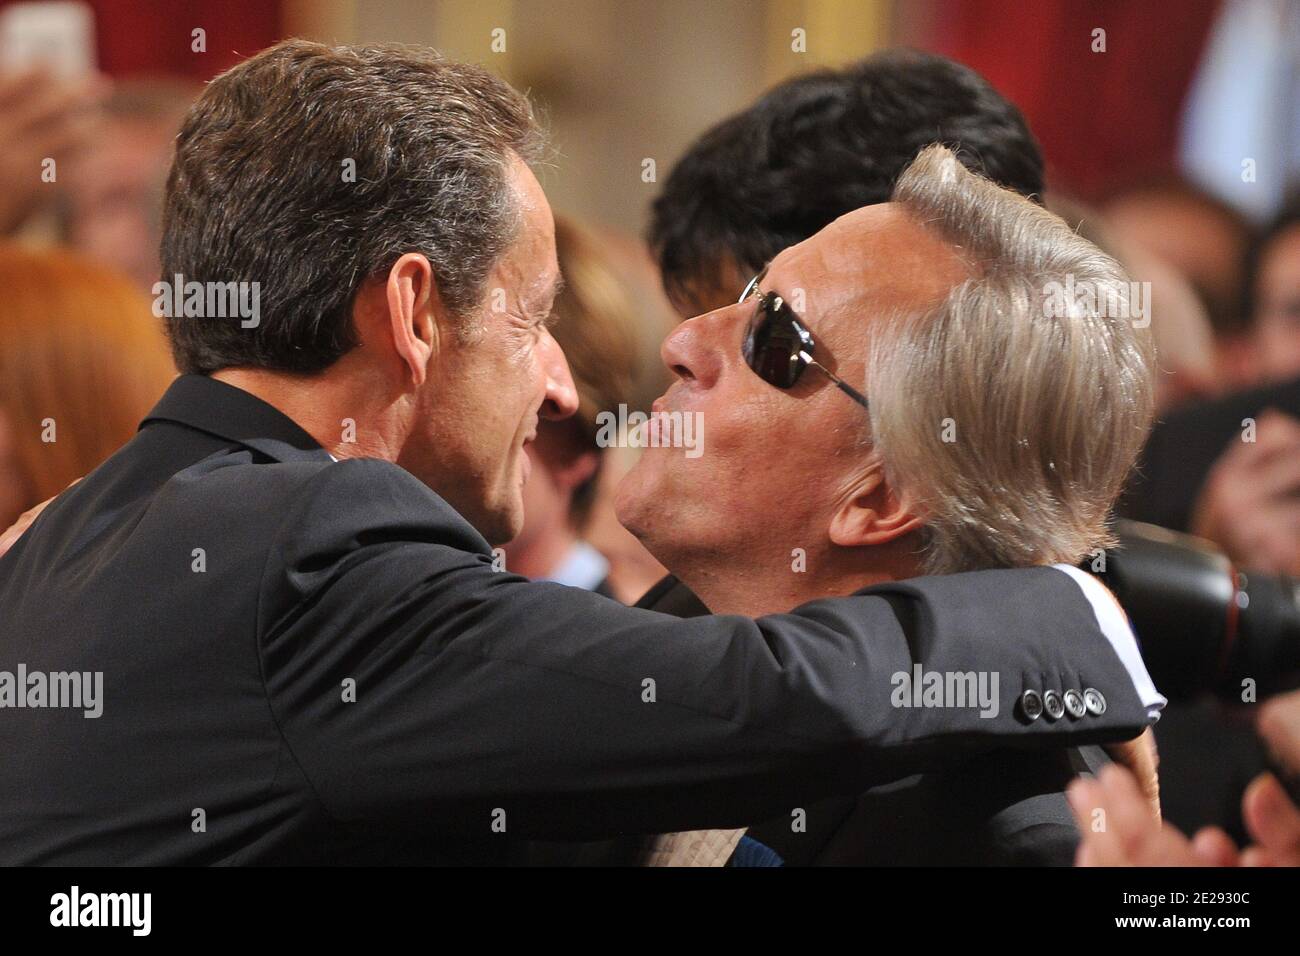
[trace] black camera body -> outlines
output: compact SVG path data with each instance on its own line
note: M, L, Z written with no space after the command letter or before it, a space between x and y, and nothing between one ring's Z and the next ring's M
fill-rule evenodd
M1238 569L1209 542L1152 525L1120 519L1114 526L1121 546L1079 566L1105 581L1129 616L1148 669L1157 687L1169 698L1186 698L1208 690L1240 703L1249 690L1259 697L1289 687L1300 672L1300 580Z

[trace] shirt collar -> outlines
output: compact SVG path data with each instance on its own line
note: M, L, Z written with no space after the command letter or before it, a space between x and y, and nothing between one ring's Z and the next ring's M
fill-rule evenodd
M309 434L290 418L268 403L239 388L203 375L187 374L177 378L140 425L142 430L154 422L177 423L253 449L277 461L329 459L329 455Z
M557 567L543 579L549 581L593 591L609 574L609 561L597 550L586 542L578 541L568 552Z

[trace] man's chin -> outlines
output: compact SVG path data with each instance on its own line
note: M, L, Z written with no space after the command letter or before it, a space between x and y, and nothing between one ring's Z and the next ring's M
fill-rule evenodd
M643 456L619 481L614 491L613 504L616 518L623 527L638 539L642 539L647 530L646 525L649 515L654 512L656 502L662 507L665 503L662 495L656 495Z
M616 488L613 503L615 514L619 522L658 562L671 570L669 563L676 556L676 543L673 537L683 530L674 517L681 500L658 467L649 467L643 458L622 478Z
M515 492L481 510L477 519L471 522L493 548L507 544L519 535L524 526L524 508L521 492Z

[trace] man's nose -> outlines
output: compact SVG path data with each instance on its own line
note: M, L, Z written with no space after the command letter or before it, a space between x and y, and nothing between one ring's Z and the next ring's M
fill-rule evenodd
M550 332L546 330L541 343L541 358L546 381L546 391L544 400L539 410L539 416L544 419L557 420L568 418L578 410L579 398L563 351Z
M723 364L722 340L735 325L730 311L736 307L730 307L688 320L676 326L661 345L661 358L670 371L682 380L709 387L715 382Z

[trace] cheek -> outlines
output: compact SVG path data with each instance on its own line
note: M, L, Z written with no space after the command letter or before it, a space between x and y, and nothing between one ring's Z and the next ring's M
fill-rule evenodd
M504 417L513 417L516 423L540 403L546 392L547 375L541 352L534 342L523 342L512 347L503 355L493 390L496 394Z
M561 500L558 485L554 479L554 475L543 459L531 449L525 449L524 454L529 458L529 475L523 487L523 497L526 519L557 508Z
M538 375L535 363L526 350L511 342L508 346L483 353L470 374L452 390L451 402L443 408L457 408L471 441L503 455L508 452L536 393Z
M1300 348L1300 324L1275 311L1263 318L1258 324L1255 335L1257 348L1266 367L1275 366L1279 361L1283 361Z
M619 523L635 533L653 523L654 516L672 510L687 496L667 467L666 455L680 453L673 449L644 449L638 455L635 461L615 486L613 494L613 505L615 516Z
M820 522L847 469L856 459L851 427L838 403L857 409L835 390L800 399L782 395L748 415L731 422L715 436L718 453L716 488L734 511L773 529L804 530Z
M720 390L684 413L693 417L692 436L697 448L670 447L647 450L643 469L648 473L661 472L697 507L706 505L720 514L752 514L754 504L769 485L771 477L782 469L787 453L784 437L790 429L781 406L782 395L728 394Z
M615 489L615 508L620 511L633 504L644 490L651 488L661 479L663 474L660 460L649 454L647 450L639 453L635 461L619 481Z
M709 396L708 402L699 408L699 427L703 435L702 452L699 458L686 462L691 465L704 465L721 473L736 471L755 478L785 454L790 442L801 434L798 403L780 391L761 383L759 388L738 388L727 391L719 390Z

